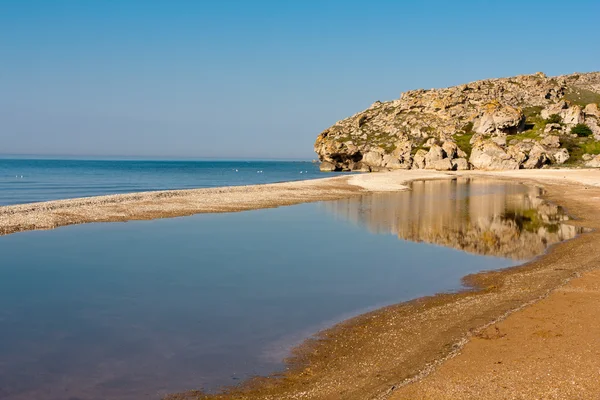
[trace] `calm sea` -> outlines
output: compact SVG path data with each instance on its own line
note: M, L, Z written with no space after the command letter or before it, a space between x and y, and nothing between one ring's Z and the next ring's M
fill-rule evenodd
M367 195L344 200L227 214L208 214L163 220L77 225L46 231L24 232L0 237L0 398L4 400L45 400L158 399L165 393L235 384L254 374L266 374L279 370L292 345L337 321L381 306L439 292L461 289L462 276L476 271L506 267L544 252L549 245L576 236L575 228L563 223L566 217L559 207L543 203L537 191L521 185L482 181L417 181L410 192ZM280 168L290 171L304 164L286 164ZM277 164L266 163L263 169L274 168Z
M27 159L14 159L0 158L0 205L6 205L69 198L156 190L198 188L259 184L319 178L332 176L319 171L318 164L310 162L268 161L193 161L95 160Z

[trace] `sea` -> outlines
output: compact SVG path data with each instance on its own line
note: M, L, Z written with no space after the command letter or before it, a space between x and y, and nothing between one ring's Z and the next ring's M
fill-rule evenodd
M159 190L200 188L262 184L320 178L332 175L320 171L317 163L309 161L254 161L165 160L105 159L75 159L11 158L6 156L0 159L0 205L18 204L69 198Z

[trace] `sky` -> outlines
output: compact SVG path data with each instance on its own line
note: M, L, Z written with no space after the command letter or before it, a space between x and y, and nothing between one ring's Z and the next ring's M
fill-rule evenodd
M581 0L571 6L563 1L431 1L275 0L229 1L137 0L0 0L0 154L157 157L162 158L278 158L312 159L315 136L335 122L364 109L377 100L393 100L406 90L449 86L480 79L541 72L551 75L600 70L598 23L600 0Z

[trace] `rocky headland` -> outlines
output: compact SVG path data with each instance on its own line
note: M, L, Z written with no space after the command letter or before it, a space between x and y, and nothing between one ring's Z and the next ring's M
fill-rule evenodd
M318 136L314 148L319 157L322 171L374 171L402 169L463 170L471 169L488 170L533 169L556 165L600 167L600 72L548 77L542 73L505 78L483 80L444 89L414 90L402 94L400 99L386 102L377 101L366 110L336 123Z

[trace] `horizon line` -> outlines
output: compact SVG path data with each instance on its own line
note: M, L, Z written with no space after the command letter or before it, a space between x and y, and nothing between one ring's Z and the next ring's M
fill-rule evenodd
M306 157L265 157L253 156L247 157L191 156L176 156L154 155L103 155L81 154L54 154L18 153L0 153L0 159L75 159L86 160L90 159L111 161L118 159L123 161L127 160L170 161L168 160L179 161L306 161L310 162L317 159L316 154L314 158Z

